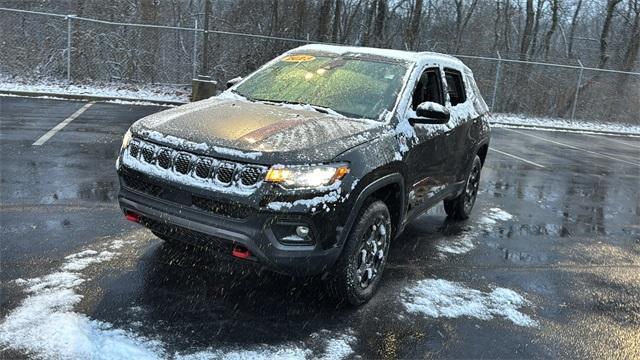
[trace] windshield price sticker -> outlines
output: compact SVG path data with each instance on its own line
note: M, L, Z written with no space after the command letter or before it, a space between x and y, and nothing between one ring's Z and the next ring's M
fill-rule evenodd
M289 62L307 62L315 60L315 56L309 55L288 55L282 59L282 61Z

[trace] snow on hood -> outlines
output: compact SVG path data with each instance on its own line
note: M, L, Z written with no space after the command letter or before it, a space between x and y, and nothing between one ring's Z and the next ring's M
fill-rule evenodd
M220 97L216 97L150 115L132 125L132 132L136 135L151 141L180 149L197 152L207 155L231 158L235 160L250 160L266 163L301 163L329 161L339 154L350 148L371 140L379 136L381 123L372 120L356 119L321 113L304 106L283 106L272 104L249 102L226 92Z

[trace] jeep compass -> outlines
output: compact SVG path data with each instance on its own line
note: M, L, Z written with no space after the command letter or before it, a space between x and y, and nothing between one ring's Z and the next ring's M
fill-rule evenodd
M362 304L372 298L382 277L391 241L399 236L410 221L442 200L449 218L467 219L476 199L481 171L489 145L488 109L478 90L471 70L456 58L441 54L340 46L308 45L288 51L243 79L237 78L229 82L229 88L218 96L153 114L134 123L125 135L117 162L120 184L119 203L127 219L142 224L166 242L184 242L257 263L275 271L298 276L323 275L331 293L349 304Z

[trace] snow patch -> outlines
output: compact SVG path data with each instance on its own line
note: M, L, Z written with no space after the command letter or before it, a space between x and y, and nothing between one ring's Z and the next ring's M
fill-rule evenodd
M598 121L587 121L542 117L532 117L524 115L501 113L498 114L493 114L491 121L493 127L516 127L520 126L528 128L534 128L542 130L570 130L579 132L582 131L596 132L601 131L614 133L640 135L640 125L627 124L621 123L614 123Z
M435 246L441 258L446 258L447 254L457 255L466 253L475 248L473 240L477 238L483 232L490 232L495 225L500 221L507 221L513 218L513 216L507 212L499 208L490 208L488 214L479 219L476 226L455 237L450 237L440 240Z
M117 254L104 250L99 252L89 249L66 257L59 271L40 277L14 282L24 287L28 297L4 319L0 326L0 345L47 358L73 359L80 358L113 359L135 358L140 359L159 359L163 353L159 343L122 330L113 328L111 324L91 319L85 315L73 312L74 306L80 302L83 296L76 293L76 288L84 282L85 278L79 272L91 265L111 260Z
M58 271L44 276L27 279L17 279L12 282L24 288L27 297L0 324L0 348L10 348L39 358L64 359L156 359L171 358L188 360L213 359L304 359L312 358L334 360L342 359L354 353L351 344L357 340L349 334L333 334L329 332L318 338L323 348L321 354L316 354L301 342L297 344L269 345L257 345L252 349L209 349L188 354L167 354L164 343L158 340L153 340L126 330L115 328L112 324L92 319L86 315L74 312L74 308L84 297L76 292L87 278L80 272L93 265L112 260L118 253L108 251L132 242L118 239L111 242L99 250L89 249L67 256ZM132 314L144 310L139 307L131 307ZM144 325L138 322L132 322L131 326L138 327ZM312 342L318 341L312 337Z
M233 350L229 351L217 350L210 350L198 352L193 354L183 355L179 354L175 356L175 360L207 360L214 359L237 360L260 360L283 359L306 359L313 353L309 350L298 347L271 347L255 350Z
M309 208L315 208L320 206L328 211L330 210L327 204L334 203L344 198L340 196L340 189L337 190L332 191L327 194L309 199L302 199L296 200L292 202L271 202L267 204L267 208L272 210L279 211L283 209L290 209L296 206L301 206Z
M502 317L512 322L516 325L526 327L534 327L539 324L529 316L519 311L521 307L531 304L515 291L505 288L497 288L488 293L469 288L462 284L441 279L426 279L419 281L414 285L404 290L401 296L403 304L408 312L436 318L443 317L449 318L470 317L482 320L490 320L496 317Z
M90 85L80 84L67 84L55 79L27 79L19 77L11 77L0 74L0 91L18 91L22 92L59 94L96 96L145 100L152 101L189 102L190 89L186 86L156 85L147 84L143 86L139 86L130 84L110 83L101 83L95 82Z

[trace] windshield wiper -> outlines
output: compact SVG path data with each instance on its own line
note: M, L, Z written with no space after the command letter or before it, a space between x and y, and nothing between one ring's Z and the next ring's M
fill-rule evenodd
M301 102L289 101L281 100L259 99L255 99L255 101L261 101L266 103L281 104L295 105L308 106L312 107L316 111L326 114L346 116L340 112L334 110L330 108L312 104Z

